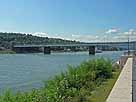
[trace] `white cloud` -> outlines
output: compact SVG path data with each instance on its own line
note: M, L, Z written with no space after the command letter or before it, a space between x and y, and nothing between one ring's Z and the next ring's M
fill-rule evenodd
M128 31L119 33L119 34L114 37L116 40L117 41L128 41L128 37L130 41L136 41L136 30L134 29L129 29Z
M119 29L116 28L112 28L110 29L105 32L106 34L117 33L119 32Z
M127 35L136 36L136 30L134 29L129 29L129 31L122 33L125 35Z
M32 35L42 37L47 37L48 35L48 33L38 32L34 32L36 33L31 33Z
M106 35L102 35L104 34L100 35L92 34L81 34L77 33L71 34L66 33L68 34L63 33L59 34L52 34L40 32L32 33L32 35L44 37L55 38L57 38L69 40L74 40L84 42L115 42L126 41L128 40L128 36L126 36L127 34L131 35L130 38L131 42L132 41L136 40L136 30L134 29L129 29L128 31L124 32L120 32L119 29L113 28L111 30L110 28L107 32L106 30ZM115 34L111 36L112 35L107 35L108 34Z
M99 36L88 34L89 35L84 34L86 35L80 34L72 34L71 37L71 39L76 40L83 42L96 42L98 40Z

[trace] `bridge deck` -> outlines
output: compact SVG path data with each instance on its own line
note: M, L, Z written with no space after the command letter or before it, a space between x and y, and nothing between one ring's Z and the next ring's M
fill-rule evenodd
M14 47L74 47L87 46L97 46L94 44L55 44L53 45L49 44L47 45L14 45Z
M106 45L119 46L126 46L128 43L129 42L96 42L98 43L95 42L93 43L86 43L72 44L48 44L36 45L32 44L34 45L27 44L23 45L15 45L12 47L77 47L80 46L78 47L83 46L88 46L86 47L91 46L101 46ZM130 42L129 44L132 46L136 43L134 42Z

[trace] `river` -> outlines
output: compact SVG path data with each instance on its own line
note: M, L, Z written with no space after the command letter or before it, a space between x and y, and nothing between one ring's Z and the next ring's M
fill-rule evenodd
M45 55L41 53L39 54L1 54L0 57L0 90L1 94L5 89L10 89L14 92L19 91L26 91L30 90L34 88L38 88L43 86L43 81L47 80L55 75L60 73L61 72L66 70L67 69L67 65L77 65L81 62L85 60L92 59L98 57L103 57L108 58L114 61L115 61L124 53L120 51L107 51L105 52L96 54L95 56L93 55L88 55L88 52L71 52L63 53L53 53L50 55Z

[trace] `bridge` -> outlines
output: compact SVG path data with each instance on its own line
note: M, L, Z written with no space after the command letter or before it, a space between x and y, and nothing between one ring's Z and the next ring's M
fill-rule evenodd
M69 48L73 49L74 52L77 46L78 47L86 47L88 50L90 55L91 54L95 54L95 48L99 46L99 47L102 46L113 46L119 48L119 46L125 47L128 48L128 42L100 42L98 43L88 43L72 44L53 44L37 45L13 45L12 50L18 53L27 53L40 52L44 52L44 54L51 54L51 51L55 49L55 50L65 48ZM131 42L130 41L129 46L131 49L136 49L134 48L136 43L136 42Z
M43 51L45 55L46 54L51 54L51 50L55 48L57 49L58 48L68 48L69 47L74 49L76 47L88 47L89 53L90 54L95 54L95 45L85 44L57 44L53 45L14 45L12 48L12 50L18 53L26 53L30 52L28 53L37 52Z

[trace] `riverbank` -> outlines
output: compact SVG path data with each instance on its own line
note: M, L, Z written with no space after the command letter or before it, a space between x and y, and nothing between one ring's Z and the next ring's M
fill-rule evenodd
M17 53L11 50L2 50L1 49L0 54L15 54Z
M111 78L107 80L106 79L106 83L105 81L101 86L97 88L93 94L88 98L90 98L90 102L106 102L106 100L112 89L120 74L121 70L122 69L116 69L115 73L114 71L113 74L112 78Z
M47 81L46 82L44 87L40 89L36 90L35 88L33 91L24 93L19 92L14 95L9 91L8 91L3 95L0 98L0 102L45 102L43 101L52 102L89 102L90 98L90 97L95 90L106 82L107 82L107 80L112 78L114 76L114 72L111 61L103 59L94 59L96 60L92 60L81 63L80 65L75 67L71 66L69 66L67 71L56 76L54 78Z

